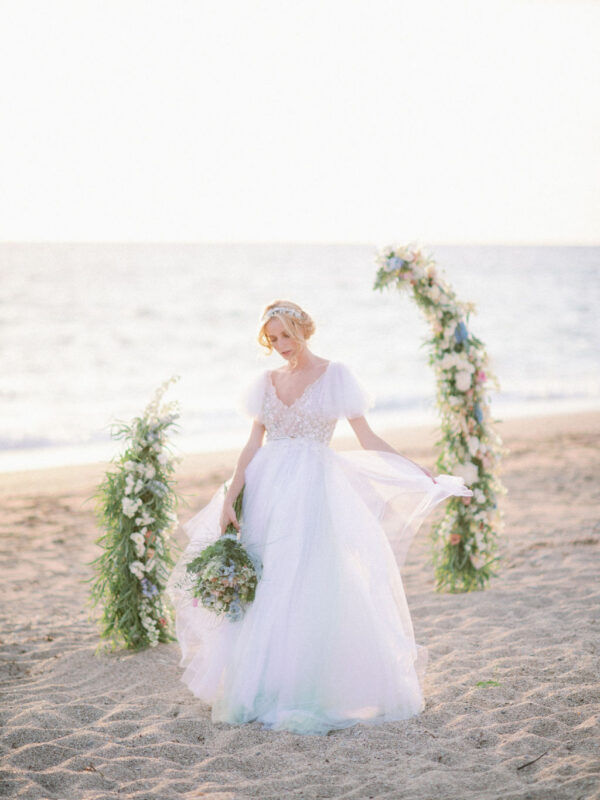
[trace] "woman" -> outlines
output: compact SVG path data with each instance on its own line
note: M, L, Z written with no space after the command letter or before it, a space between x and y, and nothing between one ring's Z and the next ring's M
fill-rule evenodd
M291 301L276 301L265 307L257 340L270 352L274 350L288 362L283 368L262 371L245 392L242 407L253 419L251 434L239 458L226 494L219 488L207 505L184 526L191 540L169 582L185 670L182 679L196 695L212 706L212 720L239 724L256 720L267 728L319 735L360 722L368 725L417 715L424 707L422 684L428 650L416 644L399 570L411 541L424 519L438 503L451 496L472 496L460 477L433 474L401 455L372 431L364 415L373 404L373 398L347 366L315 355L306 344L316 328L308 313ZM187 562L221 534L231 521L248 553L263 565L254 601L239 621L229 621L193 604L175 585ZM363 449L336 453L329 445L338 419L347 417ZM236 518L233 503L244 485L241 521Z

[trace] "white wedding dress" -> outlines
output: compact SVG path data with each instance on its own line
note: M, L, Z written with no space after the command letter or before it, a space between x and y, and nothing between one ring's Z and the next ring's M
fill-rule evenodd
M424 707L422 684L428 649L416 643L399 570L413 537L432 508L452 495L472 496L461 477L440 474L435 482L405 457L384 451L358 450L335 452L329 445L338 419L362 416L373 404L372 396L345 363L333 361L291 406L280 401L267 369L256 376L241 398L241 408L266 426L266 440L246 468L240 539L251 556L260 560L263 570L254 601L235 623L195 605L178 586L187 562L218 537L225 487L218 488L207 505L183 526L191 540L169 579L168 590L176 610L176 630L182 653L183 680L195 695L212 706L212 720L236 724L257 720L267 728L306 734L324 734L333 729L405 719L419 713Z

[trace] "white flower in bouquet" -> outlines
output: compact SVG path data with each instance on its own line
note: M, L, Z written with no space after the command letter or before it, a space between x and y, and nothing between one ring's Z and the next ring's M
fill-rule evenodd
M137 525L144 526L152 524L155 520L155 518L151 516L144 510L141 516L137 517L135 521Z
M469 485L477 481L478 477L478 470L476 465L470 461L458 464L453 468L453 473L463 478L464 482Z
M462 354L457 354L457 356L455 364L458 370L456 371L474 373L475 369L474 365Z
M442 369L447 370L457 366L460 360L459 354L454 352L447 352L438 362L442 368Z
M477 488L473 490L474 492L473 498L477 504L482 504L484 503L486 499L485 494L479 489Z
M144 536L142 532L136 532L132 534L131 533L130 538L134 543L136 551L136 555L140 558L144 555L145 549L145 541Z
M122 500L122 508L124 515L129 517L133 517L138 509L142 503L141 499L138 498L134 500L126 496Z
M481 442L477 436L469 436L467 442L468 449L471 455L475 455L479 451L481 447Z
M144 577L145 565L140 561L134 561L129 564L129 568L133 575L140 580Z
M467 371L461 371L456 373L455 379L455 383L458 390L463 392L468 390L471 386L471 374Z

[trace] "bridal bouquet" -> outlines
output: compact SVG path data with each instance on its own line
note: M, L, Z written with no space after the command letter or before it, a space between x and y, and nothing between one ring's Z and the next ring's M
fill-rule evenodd
M257 568L238 539L235 527L230 523L221 537L215 542L207 547L186 566L188 580L195 606L200 601L203 606L219 615L223 614L232 621L240 619L247 605L253 601L258 580ZM243 491L243 487L234 504L237 519L240 519Z

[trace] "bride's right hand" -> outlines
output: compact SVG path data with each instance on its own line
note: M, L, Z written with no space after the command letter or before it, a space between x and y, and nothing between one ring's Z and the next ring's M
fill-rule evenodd
M226 529L231 522L237 531L241 530L232 503L225 503L222 512L220 519L220 525L221 531L220 535L224 534Z

